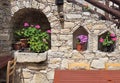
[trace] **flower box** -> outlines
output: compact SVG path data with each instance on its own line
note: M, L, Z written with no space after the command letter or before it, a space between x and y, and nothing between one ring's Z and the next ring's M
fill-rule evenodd
M14 52L15 59L16 58L17 58L17 62L22 63L29 62L33 62L38 63L44 61L46 61L47 57L47 52L41 53L35 53L25 52L21 52L18 51Z

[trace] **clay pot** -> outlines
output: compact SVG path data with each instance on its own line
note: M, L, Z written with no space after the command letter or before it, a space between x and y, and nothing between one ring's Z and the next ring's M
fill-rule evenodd
M18 42L14 44L14 49L16 50L20 50L21 48L21 42Z
M28 46L28 42L27 39L20 39L21 45L22 48L26 48Z
M76 44L76 50L81 51L82 51L82 45L80 44Z

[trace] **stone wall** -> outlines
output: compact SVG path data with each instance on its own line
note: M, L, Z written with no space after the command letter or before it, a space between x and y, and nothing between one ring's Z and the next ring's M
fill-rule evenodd
M90 14L89 12L82 12L82 8L78 6L71 3L67 3L66 0L64 0L63 15L64 13L64 28L62 28L59 19L58 9L57 6L55 4L55 0L15 0L11 1L11 12L12 12L11 16L15 15L14 14L14 13L23 8L32 8L41 9L42 11L47 17L50 23L52 33L51 34L51 48L48 52L47 50L47 60L43 61L45 62L29 63L18 63L17 66L17 71L16 75L17 81L16 83L53 83L54 75L54 70L57 69L68 69L68 64L74 62L85 62L90 64L92 70L99 69L104 69L104 66L105 62L120 62L119 42L120 40L119 41L120 34L119 36L119 31L116 26L116 25L111 22L107 21L100 20L98 16L94 14ZM104 52L99 51L97 47L98 47L98 35L100 35L105 32L106 31L114 32L117 36L118 41L116 42L116 46L115 51L110 53ZM73 32L79 28L81 26L82 26L86 29L89 34L88 46L86 51L78 52L80 51L74 50L73 49ZM6 16L2 16L1 20L2 19L7 17ZM24 60L24 56L21 56ZM18 54L19 57L20 59L20 55ZM28 56L29 58L31 57L29 56Z
M10 42L11 38L9 37L11 37L10 33L11 33L10 23L11 17L11 11L10 7L11 9L10 1L8 0L0 0L0 55L8 54L11 48L10 44L11 46L11 40Z

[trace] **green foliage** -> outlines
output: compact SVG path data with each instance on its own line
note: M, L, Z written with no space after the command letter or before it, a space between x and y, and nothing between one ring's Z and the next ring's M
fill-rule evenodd
M24 30L24 36L26 37L30 37L35 35L41 32L40 31L40 30L35 29L37 28L30 27L25 29Z
M29 42L28 42L30 45L30 50L31 50L38 53L40 52L44 52L44 51L48 50L49 46L48 48L48 44L47 40L49 39L49 35L45 32L37 31L34 32L40 32L40 33L33 35L29 37Z
M22 30L18 30L15 32L15 36L16 35L20 37L23 37L28 39L29 49L34 52L41 53L39 52L43 52L49 49L48 45L48 41L50 38L48 33L47 32L43 32L39 29L34 27L28 27L24 28L20 29Z
M17 38L20 39L24 37L24 28L20 30L16 30L14 33Z
M114 43L111 39L110 41L108 34L106 37L106 39L105 37L103 44L102 42L103 46L109 46Z
M116 39L117 39L115 34L108 32L107 33L104 37L100 37L99 41L101 42L103 46L110 46L110 45L115 43Z

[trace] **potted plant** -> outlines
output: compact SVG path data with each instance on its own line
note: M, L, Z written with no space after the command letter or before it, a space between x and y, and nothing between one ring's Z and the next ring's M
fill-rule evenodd
M49 34L52 32L50 30L44 31L46 32L41 31L40 26L41 25L36 24L38 25L31 25L26 22L25 24L24 22L24 28L20 29L22 30L15 31L21 33L24 38L28 38L27 39L29 45L29 49L34 52L41 53L39 52L43 52L49 49L48 42L49 38L50 40ZM17 36L19 36L18 34Z
M102 45L102 49L103 47L102 51L109 52L113 51L115 46L116 45L114 45L117 39L115 34L113 33L107 32L107 33L104 37L100 37L99 41Z
M88 40L88 36L86 35L79 35L76 37L77 39L76 49L79 51L83 50L83 46Z
M18 50L22 49L21 48L21 42L15 42L17 43L13 44L13 49Z
M23 49L27 47L28 45L28 41L26 36L25 38L25 33L24 33L26 29L24 28L17 30L14 32L15 36L15 37L17 40L17 41L21 42L21 48ZM26 27L30 25L28 23L24 23L24 27Z

